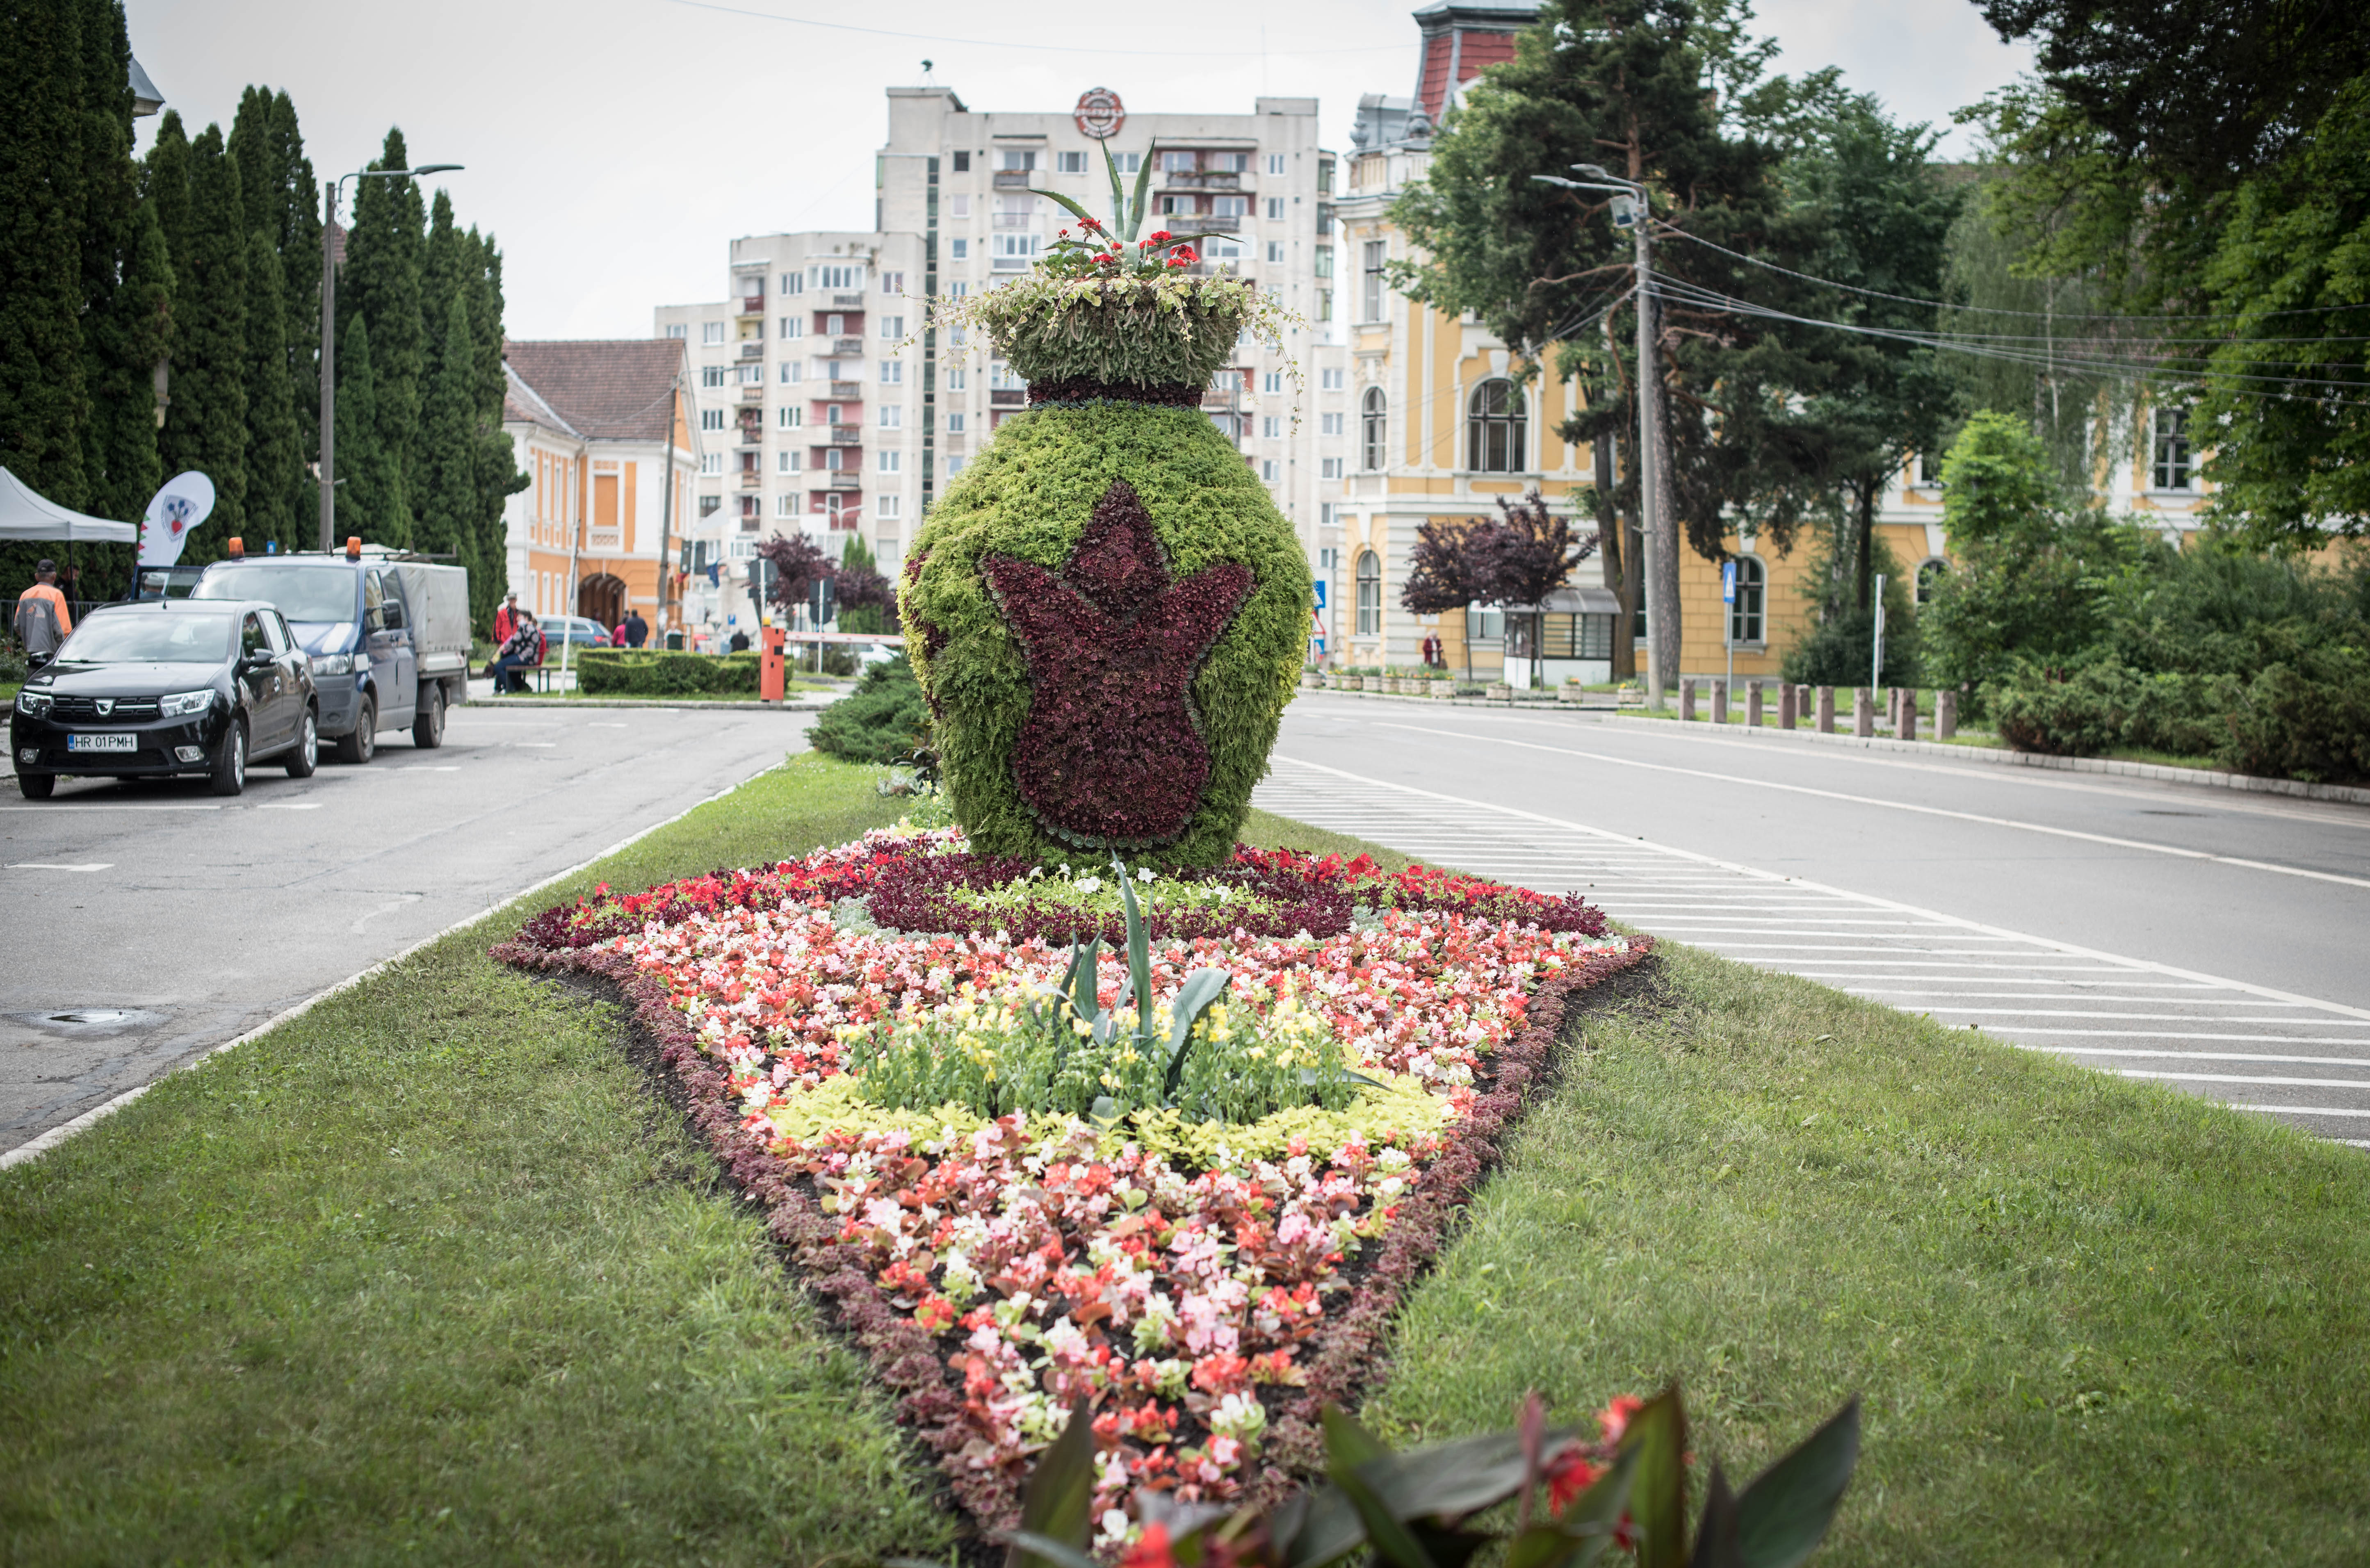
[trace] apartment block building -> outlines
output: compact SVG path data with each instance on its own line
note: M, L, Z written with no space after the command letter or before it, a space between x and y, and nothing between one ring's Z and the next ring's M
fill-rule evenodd
M1032 189L1057 191L1109 221L1108 145L1129 189L1150 160L1147 230L1202 235L1196 272L1229 271L1273 291L1307 323L1278 351L1247 339L1208 391L1203 410L1239 447L1317 560L1351 454L1346 351L1337 337L1336 158L1317 144L1316 99L1257 98L1250 114L1131 114L1116 94L1092 88L1071 111L975 111L947 87L890 88L889 136L876 162L876 229L867 233L800 233L746 237L731 243L724 300L658 309L656 334L683 340L693 363L697 416L707 443L695 506L685 614L692 624L748 624L744 564L766 535L802 528L830 547L859 534L892 570L929 507L1006 420L1027 407L1027 386L983 344L921 330L926 300L964 295L1027 272L1074 216Z

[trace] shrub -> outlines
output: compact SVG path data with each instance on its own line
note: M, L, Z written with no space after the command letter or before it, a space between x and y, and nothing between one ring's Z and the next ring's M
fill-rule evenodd
M823 710L809 734L810 744L817 750L846 761L870 763L893 763L926 743L930 714L908 661L901 656L868 668L851 692Z
M2220 715L2223 736L2215 756L2234 771L2315 782L2348 783L2370 780L2370 658L2359 648L2313 650L2296 662L2272 663L2242 686L2230 681L2226 710Z
M650 696L696 695L758 695L759 658L754 653L719 656L656 649L582 649L571 656L580 688L584 693Z
M1237 452L1196 408L1112 401L1041 406L1011 420L949 490L915 539L899 595L955 812L980 853L1059 863L1083 848L1152 851L1176 864L1216 864L1229 856L1304 658L1313 593L1306 555L1291 528Z

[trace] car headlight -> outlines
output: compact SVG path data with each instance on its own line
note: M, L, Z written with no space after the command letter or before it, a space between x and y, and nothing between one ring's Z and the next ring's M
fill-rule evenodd
M201 714L209 710L214 700L215 693L209 690L163 696L159 701L159 713L164 717L188 716Z
M353 668L353 654L344 653L310 656L310 667L315 676L332 676L351 674Z
M50 694L29 691L20 691L17 695L16 706L17 711L29 716L43 716L49 713L52 705L52 698Z

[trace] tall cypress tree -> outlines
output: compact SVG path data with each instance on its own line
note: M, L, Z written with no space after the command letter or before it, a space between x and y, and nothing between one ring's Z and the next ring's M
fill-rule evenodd
M188 235L174 261L178 288L169 403L160 447L168 472L197 469L210 477L217 494L212 524L185 546L185 558L201 561L219 558L219 540L244 530L247 490L248 396L248 244L236 166L226 154L220 128L211 125L189 147Z
M264 233L259 230L248 235L247 335L247 530L258 540L276 540L285 549L301 545L300 514L293 505L305 475L289 372L281 258Z
M91 330L100 368L92 384L93 418L86 452L93 454L93 484L86 509L95 514L127 521L139 517L163 479L159 458L155 374L169 355L173 273L154 203L144 200L133 211L127 260L106 312L93 321Z
M132 99L129 83L130 48L121 0L79 0L83 124L81 159L84 379L91 402L84 430L84 462L87 504L111 503L120 486L108 471L112 453L102 432L117 433L121 423L99 401L123 386L107 349L114 336L109 326L136 239L137 166L132 160Z
M178 271L183 265L190 238L190 189L191 149L184 124L177 109L167 109L163 112L157 133L142 170L142 190L145 199L154 204L155 214L169 257Z
M292 514L302 523L316 516L318 497L315 480L301 466L317 458L322 235L321 193L303 142L293 104L284 89L273 97L268 125L280 177L279 224L271 237L282 259L291 389L295 410L300 465L292 494Z
M356 314L340 334L337 361L336 442L337 446L336 539L357 536L380 544L400 546L411 543L408 518L400 528L389 519L390 498L398 486L393 466L379 440L380 422L370 326L367 316Z
M532 476L517 467L515 450L501 423L508 383L503 365L504 336L500 253L491 235L481 235L473 225L463 242L465 280L461 292L469 311L475 361L472 383L473 405L477 414L476 439L477 500L472 525L472 613L476 624L489 625L507 587L508 544L504 510L506 498L528 486Z
M421 274L425 216L417 185L408 179L368 178L358 182L338 298L339 326L357 315L368 319L374 357L378 444L389 459L396 486L386 498L383 526L390 532L409 530L409 505L405 483L411 474L420 422L425 336L421 310ZM377 169L408 167L408 154L400 130L390 130Z
M415 544L430 553L453 553L465 567L477 565L477 513L478 502L477 415L473 393L474 358L466 304L455 290L450 299L437 357L438 368L426 400L419 447L422 462L413 493L417 513Z
M33 488L65 505L79 507L86 499L82 431L88 410L82 336L83 105L81 0L16 0L9 7L6 47L0 47L0 103L6 106L5 130L0 130L0 462Z

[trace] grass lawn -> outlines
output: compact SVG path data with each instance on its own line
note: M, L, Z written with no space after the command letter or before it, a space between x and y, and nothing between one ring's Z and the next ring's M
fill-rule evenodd
M33 1563L258 1559L863 1563L886 1551L943 1552L953 1530L855 1358L832 1343L675 1121L648 1099L604 1010L490 964L483 950L526 910L449 939L266 1038L170 1080L119 1116L0 1180L0 1561ZM1672 947L1662 966L1671 1008L1595 1013L1559 1089L1536 1106L1408 1315L1371 1418L1409 1440L1501 1425L1531 1385L1572 1411L1680 1376L1700 1421L1695 1450L1752 1469L1857 1389L1869 1396L1866 1457L1826 1563L2357 1562L2369 1557L2370 1162L2263 1121L2025 1054L1803 983ZM864 769L807 757L643 841L583 877L625 887L835 841L894 815ZM1247 839L1355 853L1358 842L1254 812Z

